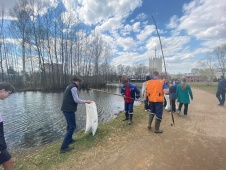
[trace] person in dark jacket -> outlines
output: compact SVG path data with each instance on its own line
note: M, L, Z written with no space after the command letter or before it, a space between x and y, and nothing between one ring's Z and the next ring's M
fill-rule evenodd
M226 80L223 75L222 77L221 75L221 79L218 83L218 88L216 94L216 96L219 102L219 106L223 106L225 102L225 96L226 84Z
M7 146L5 141L4 132L3 124L3 120L0 114L0 165L2 164L4 169L7 170L13 170L14 168L14 159L13 161L12 157L7 150ZM0 100L4 100L5 99L11 94L15 92L15 90L13 86L8 83L0 83Z
M128 123L128 125L132 124L133 113L133 109L134 103L135 98L140 98L140 92L137 87L133 84L129 83L129 79L127 77L123 77L121 81L122 81L123 86L121 88L121 93L124 98L125 105L124 107L125 115L125 119L122 120L124 121L129 120Z
M68 145L76 141L72 138L72 136L76 127L76 117L75 113L77 110L77 105L80 104L85 104L85 103L89 104L93 102L89 100L82 100L79 98L78 87L82 81L82 80L80 77L76 76L74 76L72 83L68 85L64 92L63 102L62 103L61 110L63 113L65 117L67 124L67 131L64 139L60 149L60 153L71 151L71 150L75 148Z
M170 85L169 90L169 94L170 104L170 108L171 112L175 112L176 110L176 106L175 102L177 97L176 96L176 89L177 87L172 81L168 84Z
M148 97L146 91L146 82L150 80L151 80L151 76L149 75L146 76L146 81L143 83L142 88L142 93L144 100L144 107L145 111L150 111L150 103L148 99Z

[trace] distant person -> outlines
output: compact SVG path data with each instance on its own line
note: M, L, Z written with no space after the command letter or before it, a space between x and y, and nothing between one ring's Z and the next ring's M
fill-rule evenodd
M172 81L169 83L170 88L169 86L169 92L170 106L170 111L172 112L176 112L176 97L177 99L176 95L176 91L177 87L175 83Z
M188 104L190 104L190 97L192 101L193 100L193 96L192 91L190 85L189 86L186 82L186 80L184 77L181 81L181 82L177 87L176 93L177 99L178 103L179 102L178 115L178 117L180 113L183 105L184 105L184 116L186 117L188 113Z
M3 124L3 120L0 114L0 164L2 164L4 169L7 170L13 170L14 168L14 159L13 161L12 157L7 150L7 146L5 141L4 132ZM8 83L0 82L0 100L3 100L10 96L10 94L14 93L15 91L14 87Z
M219 101L219 106L223 106L225 102L225 96L226 84L226 80L223 75L222 77L221 75L221 79L218 83L218 86L216 94L216 96Z
M167 101L167 97L169 96L165 96L166 95L170 95L167 93L164 94L164 104L164 108L168 110ZM168 87L169 85L165 76L162 76L162 78L165 82L165 83ZM169 104L169 103L168 102L168 104ZM166 108L166 106L167 106L167 107Z
M89 104L93 102L89 100L81 100L79 97L78 87L82 81L81 77L75 76L74 77L71 84L68 85L64 92L63 100L61 110L63 113L65 117L67 124L67 131L64 139L60 149L60 153L71 151L71 150L75 148L68 145L75 142L75 141L72 137L73 134L76 127L76 117L75 113L77 110L77 105L80 104L85 104L85 103Z
M148 128L151 129L151 125L154 117L156 114L155 127L155 133L161 133L164 132L160 129L159 129L161 121L162 121L163 107L164 97L164 93L168 93L168 87L165 82L165 80L159 78L159 73L156 71L155 71L151 80L149 80L146 84L146 86L148 98L150 102L150 112L149 117Z
M140 92L137 87L133 84L129 83L129 79L128 78L124 76L121 81L123 85L122 85L121 89L121 93L124 98L124 103L125 119L122 120L124 121L129 120L128 123L128 125L131 125L133 121L132 122L133 116L133 112L134 102L135 98L139 99L140 97Z
M145 111L150 111L150 103L148 99L148 97L146 91L146 83L148 80L152 80L151 79L150 75L147 75L146 78L146 80L143 84L142 89L142 93L144 100L144 107Z

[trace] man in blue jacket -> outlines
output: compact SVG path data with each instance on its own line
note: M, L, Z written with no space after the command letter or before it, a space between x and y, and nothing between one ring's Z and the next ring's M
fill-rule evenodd
M226 84L226 80L223 75L222 77L221 75L221 79L218 83L218 88L216 94L216 96L219 101L219 106L223 106L225 101L225 96Z
M134 103L135 98L140 98L140 92L134 84L129 83L129 81L127 77L124 77L122 80L123 87L122 85L121 89L121 93L124 98L125 105L124 107L125 115L125 119L122 120L124 121L129 120L128 125L132 124L133 113L133 109Z

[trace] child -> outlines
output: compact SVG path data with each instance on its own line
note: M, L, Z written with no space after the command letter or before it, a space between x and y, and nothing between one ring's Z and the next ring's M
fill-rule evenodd
M127 77L123 77L121 81L122 81L123 86L121 88L121 93L124 98L125 104L125 119L122 120L124 121L129 120L128 125L132 124L133 111L133 107L135 98L137 98L137 100L140 96L140 92L134 84L130 84L128 79Z
M14 161L11 156L7 150L7 146L5 141L3 125L3 120L0 114L0 164L2 164L4 169L7 170L13 170L14 168ZM0 100L4 100L5 99L11 94L15 92L15 90L13 86L7 83L1 83L0 81Z

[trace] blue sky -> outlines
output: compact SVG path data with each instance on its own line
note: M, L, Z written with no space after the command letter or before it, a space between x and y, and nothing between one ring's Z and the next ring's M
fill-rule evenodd
M113 46L114 58L111 63L115 65L121 64L126 65L133 65L143 63L148 66L148 58L154 56L155 48L157 51L157 55L161 56L161 51L159 42L151 15L154 16L158 27L162 42L166 63L166 68L169 73L173 74L190 72L192 68L197 67L197 61L202 58L216 47L226 43L226 0L217 1L213 0L142 0L76 0L61 0L67 10L66 13L72 13L82 19L85 24L94 26L96 30L101 33L106 41ZM10 9L15 4L16 0L2 0L6 10ZM48 2L55 8L59 2L57 0L41 0Z

